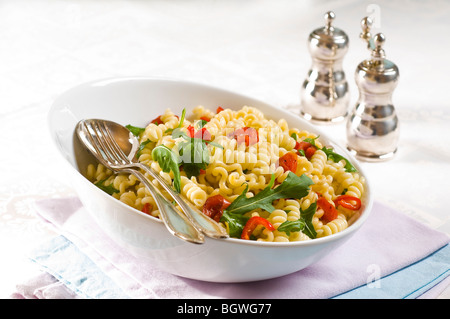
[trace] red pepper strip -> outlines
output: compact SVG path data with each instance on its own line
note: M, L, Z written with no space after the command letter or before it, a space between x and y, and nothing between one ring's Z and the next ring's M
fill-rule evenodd
M208 122L211 120L209 117L203 116L199 118L202 120Z
M352 210L359 210L361 207L361 200L358 198L353 196L347 195L339 195L334 201L335 205L337 206L339 205L345 208Z
M279 164L282 168L283 166L284 171L290 171L294 173L296 172L297 168L297 154L292 152L288 152L280 158L279 159Z
M219 113L224 110L221 106L219 106L216 111L216 113Z
M190 124L187 128L188 132L190 137L193 138L194 136L194 127L191 125Z
M206 201L203 208L203 213L217 222L219 222L223 214L223 212L231 203L222 196L222 195L221 196L220 194L209 197Z
M258 225L262 225L267 229L271 231L275 230L274 226L266 219L262 217L258 216L254 216L249 219L244 227L244 228L241 235L241 239L248 240L250 239L250 236Z
M338 216L338 212L336 208L328 201L323 197L319 197L317 201L317 206L325 211L322 217L322 222L326 224L327 223L337 218Z
M151 121L151 123L156 124L156 125L163 124L163 121L161 120L161 116L158 116L158 117Z
M145 203L142 209L142 212L146 214L150 214L150 213L153 209L152 205L149 203Z

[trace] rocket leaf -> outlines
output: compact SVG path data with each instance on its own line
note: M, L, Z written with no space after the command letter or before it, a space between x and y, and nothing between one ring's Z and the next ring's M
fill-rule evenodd
M175 190L180 194L181 188L181 179L179 167L179 158L177 154L176 154L170 149L164 145L159 145L154 148L152 152L152 156L159 164L163 172L170 173L168 172L172 171L174 175L173 185Z
M307 195L309 191L309 186L313 184L312 180L304 174L299 177L290 171L285 180L276 188L272 188L275 181L275 177L273 174L267 187L253 197L247 199L246 194L248 190L248 184L240 196L236 198L228 208L224 212L220 221L228 223L229 231L231 237L239 237L248 218L244 214L258 208L268 211L270 213L276 209L272 206L272 202L277 199L286 198L295 198L299 199Z

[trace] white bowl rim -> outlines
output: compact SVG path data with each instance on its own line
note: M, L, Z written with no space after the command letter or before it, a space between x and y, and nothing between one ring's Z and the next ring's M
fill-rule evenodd
M320 130L320 127L314 127L314 124L307 121L303 118L293 113L289 114L307 125L315 128L320 134L325 139L340 147L340 151L344 152L346 157L357 169L365 178L365 192L367 196L367 202L362 212L355 222L342 231L328 236L302 241L278 242L271 242L250 240L246 240L235 238L216 239L205 236L205 242L210 240L230 242L234 244L255 246L260 248L267 247L282 247L313 246L337 240L343 237L350 235L358 230L366 221L371 214L373 205L372 192L369 179L357 160L346 148L337 143L325 133ZM102 86L117 82L136 81L158 81L192 85L209 90L221 91L222 93L257 102L284 112L290 111L274 106L256 98L211 85L188 80L157 76L118 76L116 77L108 77L86 82L73 87L60 94L51 106L47 115L47 122L51 137L52 143L68 166L83 178L85 178L81 172L68 162L68 160L62 156L60 149L52 135L51 120L52 113L59 107L57 101L72 92L87 87L98 86ZM98 189L94 188L126 209L162 224L161 220L155 217L147 215Z

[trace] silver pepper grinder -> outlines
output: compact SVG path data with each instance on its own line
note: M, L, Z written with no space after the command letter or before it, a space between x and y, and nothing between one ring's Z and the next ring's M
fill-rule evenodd
M355 73L355 78L359 93L359 98L347 121L347 148L358 158L365 161L380 161L389 159L393 157L397 150L399 135L399 121L392 100L393 92L398 83L399 75L399 69L395 64L385 58L385 52L382 47L385 42L385 37L382 33L378 33L372 38L370 34L371 20L365 17L362 21L363 32L361 34L361 38L367 42L368 48L371 52L371 58L363 61L357 66Z
M313 121L319 124L338 122L344 119L348 112L348 108L350 96L347 82L342 65L343 59L348 50L349 44L349 39L346 33L340 29L331 25L336 15L330 11L325 14L326 26L316 29L309 35L308 42L309 51L312 57L312 65L304 82L301 91L301 108L300 112L305 119Z

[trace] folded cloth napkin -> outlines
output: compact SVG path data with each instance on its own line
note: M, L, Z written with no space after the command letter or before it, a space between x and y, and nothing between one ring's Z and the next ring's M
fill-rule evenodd
M416 298L421 297L434 298L449 284L450 260L449 236L428 227L407 216L375 201L371 215L358 232L346 243L316 263L302 270L279 278L247 283L211 283L183 278L166 273L132 255L104 234L77 198L40 200L35 206L39 215L54 225L61 235L45 245L37 248L31 258L53 276L55 282L61 282L73 292L63 290L60 298L69 298L75 296L86 298L288 298ZM18 291L16 297L25 297L26 293ZM52 286L47 281L43 286ZM50 296L55 297L54 291Z

